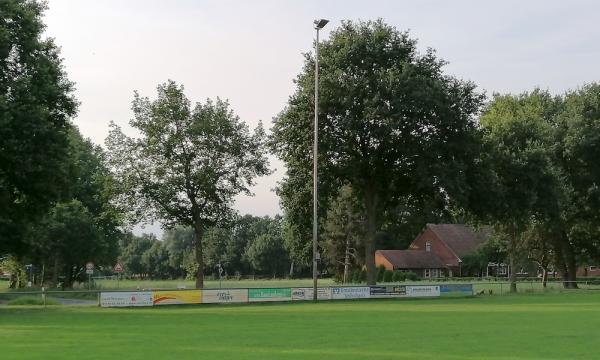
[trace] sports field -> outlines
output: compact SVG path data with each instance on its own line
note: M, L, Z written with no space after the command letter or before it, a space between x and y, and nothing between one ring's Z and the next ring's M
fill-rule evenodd
M56 306L45 309L37 307L0 307L0 354L2 359L232 359L538 359L600 359L600 291L582 291L561 294L528 294L459 299L407 300L398 299L305 303L163 307L128 309L110 309L91 307L76 308Z

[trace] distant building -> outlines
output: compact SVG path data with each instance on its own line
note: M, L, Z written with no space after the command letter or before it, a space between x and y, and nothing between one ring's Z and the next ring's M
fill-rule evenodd
M439 278L457 276L461 276L461 263L464 256L474 251L490 237L492 231L490 227L485 226L476 231L466 225L456 224L427 224L423 231L410 245L408 250L378 250L375 254L376 267L382 265L389 270L413 271L421 278Z
M586 265L588 266L582 266L578 268L577 273L577 277L600 277L600 266Z

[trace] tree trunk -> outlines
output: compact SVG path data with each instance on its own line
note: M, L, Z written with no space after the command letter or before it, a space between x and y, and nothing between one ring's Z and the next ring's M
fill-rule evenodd
M196 278L195 287L198 289L202 289L204 285L204 276L203 271L204 267L203 258L203 249L202 244L203 228L199 222L200 221L195 221L194 230L195 234L194 245L195 258L198 268L196 274Z
M375 264L375 258L374 254L375 250L375 240L377 228L377 196L372 186L368 186L365 192L365 201L367 225L367 232L365 240L365 262L367 273L367 285L375 285L377 278L377 270Z
M53 274L52 281L52 282L55 287L58 285L59 267L58 256L56 256L54 260Z
M294 268L294 260L292 260L290 266L289 274L289 278L293 278Z
M509 276L510 282L510 292L512 293L516 293L517 291L516 274L514 268L515 270L515 263L516 263L515 259L515 255L514 255L511 250L511 254L509 254L509 266L510 278Z
M547 281L548 271L546 267L543 267L542 270L542 282L543 288L546 288L547 286Z
M563 236L564 251L563 253L565 257L565 261L567 270L567 279L566 288L573 289L577 289L578 287L576 281L577 280L576 276L577 268L576 261L573 250L572 246L568 240L565 233Z
M348 282L349 268L349 263L350 251L349 247L350 247L349 235L346 236L345 252L344 265L343 280L343 284L345 284Z

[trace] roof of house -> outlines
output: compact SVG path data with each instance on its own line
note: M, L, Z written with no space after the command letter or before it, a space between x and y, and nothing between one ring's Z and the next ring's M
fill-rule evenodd
M447 245L458 257L462 257L471 252L476 250L480 245L488 239L493 229L489 226L483 226L476 230L468 226L460 224L427 224L427 227L433 231L439 239Z
M413 269L436 268L444 268L445 266L438 256L431 252L415 250L377 250L377 252L391 263L395 269Z

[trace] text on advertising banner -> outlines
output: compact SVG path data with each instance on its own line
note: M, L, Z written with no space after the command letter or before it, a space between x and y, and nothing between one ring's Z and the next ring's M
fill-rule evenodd
M400 297L406 297L407 295L406 290L406 286L402 285L390 285L386 286L370 286L370 298L379 298Z
M407 297L440 297L440 286L426 285L423 286L420 285L416 286L407 286Z
M296 301L309 300L313 300L313 288L292 288L292 300ZM317 300L331 300L331 288L317 288Z
M153 306L152 296L152 292L101 292L100 301L101 307L123 307L146 306Z
M213 289L209 290L202 290L202 303L233 303L248 302L248 289Z
M449 296L473 296L473 284L448 284L446 285L440 285L440 292L442 297Z
M280 301L290 301L292 292L291 288L258 288L254 289L250 288L252 289L248 289L248 298L250 302L257 302Z
M332 299L351 299L370 298L370 287L332 287L331 289Z
M153 291L153 304L156 305L186 304L201 304L201 290L191 290L187 291L181 290L174 290L172 291Z

